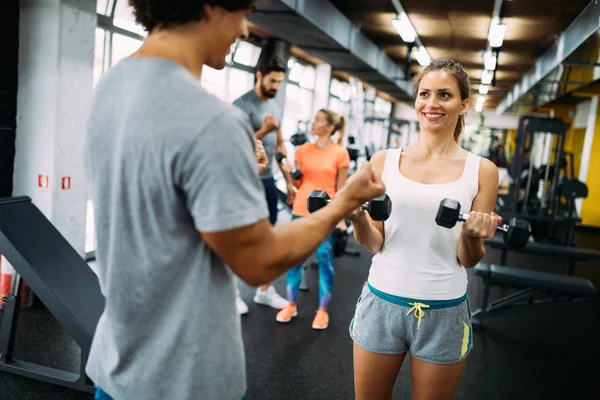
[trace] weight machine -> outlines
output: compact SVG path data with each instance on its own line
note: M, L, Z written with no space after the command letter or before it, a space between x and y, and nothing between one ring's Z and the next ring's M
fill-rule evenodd
M509 217L521 217L527 219L532 227L532 234L536 241L569 246L573 246L575 226L581 222L575 207L575 199L588 197L587 186L574 177L572 154L564 153L564 143L568 125L558 118L545 118L525 116L520 118L515 148L515 158L512 164L511 175L513 179L508 195L504 200L504 209L499 210L500 215Z

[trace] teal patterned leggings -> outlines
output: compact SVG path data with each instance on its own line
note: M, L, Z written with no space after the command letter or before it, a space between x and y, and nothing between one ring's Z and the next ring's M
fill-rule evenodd
M318 248L316 253L319 270L319 306L326 309L330 300L334 282L334 251L333 253L334 239L331 233ZM301 281L303 262L289 270L287 274L287 282L286 286L288 302L296 302L297 297ZM292 219L302 218L293 215Z

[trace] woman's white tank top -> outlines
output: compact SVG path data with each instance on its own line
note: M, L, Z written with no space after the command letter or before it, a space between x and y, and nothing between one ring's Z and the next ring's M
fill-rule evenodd
M388 149L381 180L386 184L386 192L392 202L392 210L390 216L384 223L385 238L383 248L373 257L368 279L372 287L389 294L413 299L428 300L446 300L458 298L464 295L467 289L467 275L465 269L458 260L458 244L463 222L458 222L452 229L444 228L436 224L435 219L440 203L444 198L459 200L462 213L469 213L474 199L478 192L478 188L480 157L468 152L461 178L453 182L441 184L423 184L409 179L400 174L399 163L402 149Z

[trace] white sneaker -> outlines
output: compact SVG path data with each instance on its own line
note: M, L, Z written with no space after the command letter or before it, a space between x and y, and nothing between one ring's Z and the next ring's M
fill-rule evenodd
M243 315L247 314L249 310L247 304L243 301L239 295L237 295L236 298L236 306L238 313L238 314Z
M271 284L266 291L262 291L258 287L254 297L254 301L258 304L266 305L276 309L280 310L287 306L289 302L277 293Z

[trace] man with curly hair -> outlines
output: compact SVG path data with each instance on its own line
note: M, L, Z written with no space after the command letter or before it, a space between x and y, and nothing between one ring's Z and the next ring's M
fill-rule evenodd
M241 400L246 394L246 371L240 319L236 312L233 273L252 287L270 282L311 254L343 217L366 201L384 193L385 187L367 164L352 177L329 205L307 217L278 227L271 224L263 186L257 173L257 165L267 166L265 151L256 142L248 117L241 110L210 95L198 82L204 65L221 70L232 44L249 36L246 18L254 5L252 0L130 0L137 21L150 33L140 48L108 71L95 88L85 139L86 172L95 214L97 273L106 304L98 323L85 370L97 387L96 399L193 400Z

